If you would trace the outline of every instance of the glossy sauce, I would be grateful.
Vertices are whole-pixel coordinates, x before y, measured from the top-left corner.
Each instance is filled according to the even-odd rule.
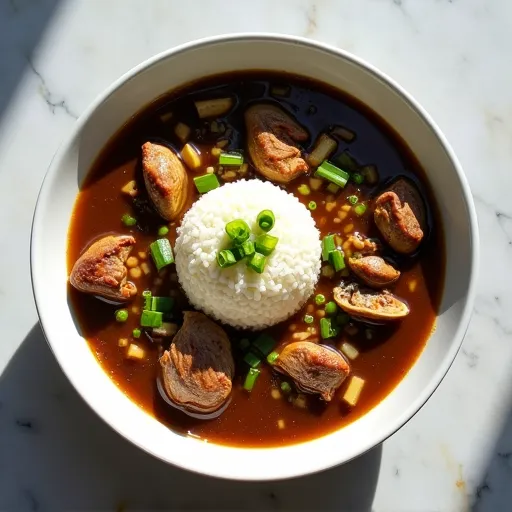
[[[162,347],[143,336],[138,340],[131,339],[131,332],[138,324],[139,316],[131,307],[143,309],[140,297],[127,307],[131,314],[125,324],[114,321],[115,307],[69,288],[70,297],[81,331],[102,366],[122,392],[173,430],[223,444],[250,446],[269,446],[296,443],[324,435],[353,421],[375,406],[399,383],[422,351],[433,329],[444,282],[445,255],[442,228],[434,201],[418,163],[402,141],[383,121],[358,102],[320,83],[281,74],[255,72],[216,77],[190,85],[158,100],[136,116],[117,134],[100,155],[79,193],[70,227],[68,258],[69,272],[80,254],[92,241],[109,232],[132,234],[138,242],[131,254],[135,256],[157,238],[156,229],[164,223],[152,210],[145,195],[140,168],[140,146],[148,140],[164,141],[180,150],[181,144],[174,134],[174,124],[180,120],[193,128],[192,139],[201,150],[204,164],[200,173],[217,161],[208,153],[219,136],[203,129],[211,122],[197,119],[192,100],[231,95],[237,98],[236,108],[222,121],[231,132],[228,149],[245,149],[243,113],[246,105],[256,100],[276,101],[309,130],[311,136],[304,149],[311,149],[318,135],[333,125],[342,125],[357,133],[356,139],[350,143],[339,142],[336,156],[346,150],[362,164],[376,164],[380,174],[380,183],[375,188],[350,184],[336,197],[337,207],[331,212],[326,212],[326,190],[299,196],[297,186],[310,181],[306,175],[285,187],[307,205],[312,200],[318,204],[312,214],[322,235],[339,232],[346,239],[345,229],[374,237],[380,236],[372,221],[371,207],[362,218],[352,213],[340,223],[333,222],[349,194],[358,193],[361,199],[371,198],[393,177],[403,174],[416,182],[428,206],[429,229],[419,254],[412,257],[399,256],[388,250],[385,254],[396,263],[402,274],[392,291],[410,305],[411,313],[403,321],[386,326],[369,326],[355,321],[349,325],[357,334],[342,333],[333,343],[349,342],[359,349],[360,357],[350,362],[353,374],[366,380],[358,405],[351,408],[340,399],[348,383],[343,384],[331,403],[327,404],[312,396],[306,398],[306,408],[297,407],[283,396],[277,400],[271,396],[272,387],[278,389],[280,380],[267,364],[261,364],[262,372],[251,394],[242,390],[242,381],[247,370],[236,347],[239,339],[256,335],[227,329],[233,344],[237,370],[231,404],[219,418],[206,421],[191,418],[167,405],[156,391],[156,379]],[[187,303],[177,286],[173,268],[163,276],[163,284],[155,284],[156,272],[152,266],[152,274],[134,280],[139,290],[150,289],[157,295],[173,295],[178,299],[174,321],[180,322],[180,312],[188,308]],[[294,332],[305,331],[304,315],[314,300],[314,295],[295,317],[269,330],[281,345],[291,341]],[[145,362],[130,361],[126,357],[126,347],[118,347],[118,340],[124,336],[146,349]],[[121,192],[122,185],[137,178],[141,192],[133,205]],[[316,290],[332,301],[332,290],[338,281],[321,277]],[[270,96],[270,86],[276,84],[290,85],[290,93],[285,99]],[[125,228],[119,220],[124,213],[133,213],[140,221],[136,228]],[[191,178],[189,206],[198,197]],[[160,117],[165,112],[172,112],[172,119],[163,123]],[[169,238],[174,245],[176,226],[171,226]],[[278,427],[278,420],[284,420],[284,429]],[[319,324],[315,306],[315,328]],[[250,167],[250,177],[258,177]],[[372,339],[366,337],[370,328]]]

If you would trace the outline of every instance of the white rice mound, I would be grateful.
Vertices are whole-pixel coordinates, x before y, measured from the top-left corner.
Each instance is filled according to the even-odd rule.
[[[253,329],[262,329],[286,320],[302,306],[314,291],[319,277],[321,262],[321,249],[320,234],[308,209],[293,195],[270,183],[254,179],[228,183],[203,195],[184,216],[175,246],[175,261],[179,281],[192,305],[219,321],[238,328]],[[216,261],[217,252],[232,245],[224,229],[228,222],[237,219],[245,220],[255,236],[263,233],[256,222],[257,216],[264,209],[271,209],[275,216],[275,224],[269,234],[280,237],[276,248],[267,260],[263,273],[259,274],[247,267],[245,259],[230,267],[221,270]]]

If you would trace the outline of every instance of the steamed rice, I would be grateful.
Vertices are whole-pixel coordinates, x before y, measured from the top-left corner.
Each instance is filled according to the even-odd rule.
[[[313,293],[320,274],[321,245],[319,232],[309,211],[297,198],[272,184],[258,180],[245,180],[225,185],[202,196],[187,212],[179,228],[175,249],[176,268],[180,283],[192,304],[217,320],[239,328],[261,329],[285,320],[297,311]],[[248,268],[244,260],[229,268],[221,269],[216,262],[216,254],[231,245],[225,230],[226,223],[239,218],[245,220],[255,235],[262,233],[256,222],[257,214],[264,209],[271,209],[275,215],[275,225],[269,233],[280,238],[275,250],[267,259],[265,270],[259,274]]]

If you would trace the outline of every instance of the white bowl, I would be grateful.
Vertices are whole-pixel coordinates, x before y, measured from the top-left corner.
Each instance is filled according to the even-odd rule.
[[[120,434],[142,449],[169,463],[207,475],[242,480],[266,480],[287,478],[315,472],[346,462],[377,445],[397,430],[417,412],[438,386],[455,358],[467,328],[474,298],[478,255],[478,237],[476,216],[470,191],[462,170],[446,139],[425,111],[397,84],[378,70],[346,52],[304,39],[276,35],[248,34],[210,38],[184,45],[158,55],[131,70],[100,95],[79,119],[67,140],[54,157],[43,183],[34,215],[31,250],[31,266],[34,295],[43,330],[62,369],[81,396],[101,418]],[[436,330],[414,366],[390,395],[366,415],[341,430],[305,443],[271,449],[244,449],[211,444],[178,435],[144,412],[121,392],[103,371],[80,333],[68,303],[66,256],[69,220],[80,185],[95,158],[108,140],[131,116],[157,97],[174,88],[208,75],[244,69],[279,70],[312,77],[332,85],[356,97],[380,115],[403,137],[426,171],[440,208],[445,231],[447,258],[446,282]]]

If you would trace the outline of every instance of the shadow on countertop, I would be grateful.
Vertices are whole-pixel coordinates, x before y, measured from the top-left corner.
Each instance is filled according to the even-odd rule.
[[[35,324],[0,377],[0,510],[130,510],[306,510],[371,511],[377,483],[382,451],[380,446],[345,465],[311,476],[280,482],[255,483],[233,482],[200,476],[165,464],[144,453],[119,436],[96,416],[74,390],[61,371],[46,342],[40,326]]]

